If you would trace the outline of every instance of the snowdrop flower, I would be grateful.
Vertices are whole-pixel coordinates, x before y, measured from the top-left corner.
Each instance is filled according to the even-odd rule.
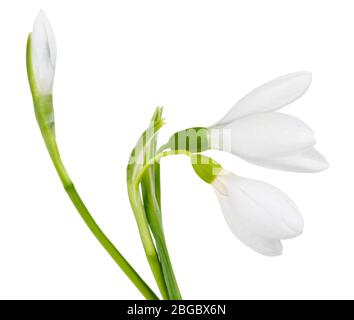
[[[54,34],[48,19],[44,13],[40,11],[34,23],[33,30],[30,36],[30,60],[34,80],[37,92],[40,96],[51,95],[52,93],[53,83],[54,79],[56,59],[56,46]]]
[[[246,245],[261,254],[268,256],[277,256],[282,254],[282,245],[281,240],[294,238],[303,232],[304,223],[298,209],[292,200],[284,193],[272,185],[259,181],[237,176],[227,171],[223,170],[211,184],[214,189],[221,206],[226,221],[233,234]]]
[[[269,82],[251,92],[242,99],[219,121],[209,128],[209,148],[230,152],[252,163],[262,166],[279,170],[303,172],[318,172],[328,168],[328,161],[313,147],[316,143],[313,131],[303,122],[296,117],[280,113],[275,111],[298,99],[306,92],[311,82],[311,74],[307,72],[299,72],[286,75]]]
[[[305,93],[311,82],[311,74],[307,72],[298,72],[283,76],[267,83],[251,92],[242,99],[219,121],[211,127],[198,127],[190,128],[174,133],[165,146],[173,150],[185,150],[191,154],[193,168],[200,178],[214,187],[226,220],[232,232],[245,244],[261,254],[272,256],[280,255],[282,251],[281,240],[295,237],[301,234],[303,230],[303,220],[296,206],[290,198],[277,188],[266,183],[237,176],[224,170],[213,160],[199,153],[212,149],[230,152],[254,164],[274,169],[299,172],[315,172],[324,170],[328,168],[328,162],[314,147],[316,143],[313,131],[303,122],[296,117],[280,113],[276,111],[299,98]]]
[[[233,234],[246,245],[261,254],[268,256],[277,256],[282,254],[282,245],[281,240],[290,239],[299,236],[303,231],[304,223],[298,209],[292,200],[284,193],[272,185],[259,181],[238,176],[222,168],[221,165],[214,160],[206,156],[193,154],[191,158],[193,168],[200,178],[211,185],[214,189],[221,206],[226,221]]]

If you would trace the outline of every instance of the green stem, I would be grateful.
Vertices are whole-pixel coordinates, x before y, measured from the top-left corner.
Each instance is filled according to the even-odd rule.
[[[163,271],[160,262],[153,240],[151,236],[147,218],[145,212],[143,203],[141,199],[139,190],[139,186],[134,185],[131,181],[128,180],[128,193],[132,209],[134,213],[143,245],[147,259],[157,284],[162,295],[164,299],[169,299],[168,291],[166,285],[163,274]]]
[[[155,195],[158,206],[161,212],[161,208],[161,172],[160,163],[155,163],[153,171],[153,173],[155,184],[154,182],[155,188]]]
[[[153,300],[159,300],[156,295],[123,256],[116,248],[100,228],[95,221],[84,204],[74,186],[62,162],[55,138],[51,133],[48,127],[40,125],[42,134],[52,161],[63,185],[65,190],[82,218],[88,227],[107,252],[146,299]]]
[[[162,268],[150,230],[149,223],[145,210],[143,202],[140,195],[139,185],[136,185],[134,182],[141,169],[143,166],[146,147],[150,145],[155,138],[155,135],[163,124],[163,119],[158,119],[160,120],[152,122],[150,126],[143,132],[131,154],[127,168],[127,185],[129,198],[136,221],[147,259],[155,279],[163,298],[165,299],[169,299],[168,292],[163,273]]]
[[[168,292],[169,299],[176,300],[180,300],[182,299],[169,255],[163,228],[162,220],[160,196],[160,167],[158,162],[154,162],[151,167],[146,170],[141,182],[141,187],[145,210],[147,215],[150,227],[156,243],[157,251],[159,255],[164,277]],[[156,135],[154,141],[147,147],[146,156],[146,161],[155,156],[156,151]]]
[[[157,233],[154,235],[160,257],[161,262],[166,282],[167,288],[169,293],[170,299],[175,300],[182,300],[182,298],[173,269],[171,261],[169,255],[166,243],[163,233],[161,238]]]
[[[180,300],[182,299],[172,265],[169,255],[163,229],[161,218],[161,211],[156,198],[154,195],[154,190],[147,186],[146,195],[146,201],[145,210],[146,210],[150,225],[156,244],[157,249],[160,259],[163,273],[169,295],[169,299],[176,300]]]
[[[150,219],[150,224],[156,243],[160,257],[162,267],[164,274],[169,295],[171,299],[182,299],[176,280],[168,252],[163,230],[161,218],[161,211],[156,198],[154,198],[152,192],[153,186],[149,185],[147,189],[145,181],[145,187],[150,195],[149,200],[149,204],[147,207]],[[139,188],[140,183],[144,180],[146,180],[146,175],[151,174],[151,168],[154,164],[159,162],[163,157],[180,154],[191,156],[191,152],[184,150],[171,150],[169,151],[163,151],[157,154],[143,166],[137,175],[135,181],[135,188]],[[158,149],[162,150],[162,148]]]
[[[52,101],[52,94],[44,96],[39,93],[33,71],[31,51],[31,33],[28,37],[26,53],[26,62],[28,79],[33,100],[36,118],[49,154],[66,192],[82,218],[88,227],[97,239],[121,269],[146,299],[155,300],[159,299],[156,295],[123,256],[116,248],[100,228],[95,221],[86,207],[75,188],[69,176],[61,159],[55,136],[54,119],[54,111]]]
[[[153,172],[155,188],[155,197],[159,207],[160,211],[162,210],[161,205],[161,174],[160,170],[161,170],[159,162],[155,162],[155,163],[153,167]],[[158,149],[157,154],[158,154],[168,149],[168,144],[164,144]]]
[[[173,155],[183,155],[192,156],[192,153],[186,150],[172,150],[168,151],[164,151],[159,153],[152,159],[145,164],[137,176],[135,180],[135,184],[139,185],[143,177],[147,171],[155,162],[159,162],[161,159],[161,158]]]

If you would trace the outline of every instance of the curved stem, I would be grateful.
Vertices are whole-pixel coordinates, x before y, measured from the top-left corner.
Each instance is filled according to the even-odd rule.
[[[173,269],[169,255],[163,229],[161,218],[161,210],[158,196],[154,181],[155,183],[154,168],[156,171],[156,164],[158,164],[161,158],[171,155],[182,154],[190,156],[192,154],[188,151],[183,150],[163,151],[167,147],[164,145],[159,150],[157,154],[145,163],[138,173],[135,179],[135,187],[139,188],[140,182],[144,198],[145,209],[149,219],[149,223],[155,240],[160,259],[165,281],[170,299],[177,300],[181,300],[182,298]]]
[[[169,150],[169,144],[167,143],[165,144],[164,144],[157,150],[156,154],[158,154],[162,153],[162,152],[167,150],[168,148]]]
[[[67,172],[61,159],[59,150],[55,139],[54,120],[54,111],[52,101],[52,95],[43,96],[39,94],[36,83],[33,71],[31,52],[31,35],[28,36],[26,55],[26,62],[28,79],[33,100],[36,118],[43,138],[53,163],[63,185],[68,195],[82,218],[88,227],[97,239],[121,269],[143,295],[146,299],[155,300],[159,300],[156,295],[112,243],[97,224],[81,199],[72,182]]]
[[[163,298],[165,299],[169,299],[168,291],[166,285],[160,260],[152,237],[148,219],[140,193],[139,186],[134,183],[136,177],[142,168],[145,158],[146,146],[151,144],[154,139],[157,132],[163,124],[163,120],[159,119],[158,121],[155,121],[143,132],[131,154],[127,168],[127,182],[128,194],[131,205],[137,224],[143,246],[149,265]]]
[[[159,256],[164,277],[168,293],[169,299],[176,300],[182,300],[182,298],[174,272],[168,250],[163,228],[161,208],[160,172],[160,165],[158,162],[154,162],[146,171],[141,182],[141,191],[145,210],[151,231],[156,243],[156,248]],[[155,149],[157,140],[155,134],[155,139],[151,144],[147,146],[145,156],[146,159],[150,159],[156,155]]]
[[[153,183],[153,178],[152,171],[153,167],[150,167],[146,174],[143,178],[141,185],[144,201],[144,205],[145,209],[148,219],[151,230],[155,240],[157,251],[158,252],[165,281],[166,285],[168,291],[169,299],[176,300],[181,300],[182,298],[175,275],[174,273],[167,246],[163,228],[161,210],[157,198],[155,187]]]
[[[100,228],[95,221],[86,207],[75,188],[62,162],[58,148],[55,139],[52,134],[48,131],[46,127],[41,127],[40,125],[42,134],[52,161],[63,185],[66,192],[82,218],[88,227],[107,252],[146,299],[153,300],[159,300],[156,295],[128,262],[112,243]]]
[[[151,165],[152,165],[156,162],[158,162],[164,157],[165,157],[173,155],[186,155],[190,157],[192,154],[192,153],[186,150],[172,150],[168,151],[164,151],[157,154],[156,155],[156,156],[146,163],[138,174],[135,180],[135,183],[138,187],[144,175]]]
[[[134,186],[134,184],[128,181],[128,193],[132,209],[134,213],[143,245],[146,256],[152,272],[164,300],[169,298],[167,288],[165,283],[162,269],[150,231],[144,207],[141,198],[140,199],[139,187]]]

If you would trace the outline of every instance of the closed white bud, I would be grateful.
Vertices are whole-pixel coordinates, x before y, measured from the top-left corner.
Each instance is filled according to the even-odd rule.
[[[56,46],[55,37],[48,19],[44,13],[40,11],[34,23],[33,30],[31,34],[31,55],[32,69],[36,87],[39,95],[51,95],[52,93],[55,72],[56,56]]]

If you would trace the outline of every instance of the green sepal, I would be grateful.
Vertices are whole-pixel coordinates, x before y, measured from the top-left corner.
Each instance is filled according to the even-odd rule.
[[[202,127],[194,127],[190,128],[177,132],[171,136],[167,144],[171,150],[185,150],[189,151],[193,153],[197,153],[205,151],[210,149],[209,136],[208,128]]]
[[[193,154],[191,157],[191,162],[194,170],[199,177],[207,183],[210,184],[214,181],[221,171],[222,170],[222,166],[212,158],[199,154]]]

